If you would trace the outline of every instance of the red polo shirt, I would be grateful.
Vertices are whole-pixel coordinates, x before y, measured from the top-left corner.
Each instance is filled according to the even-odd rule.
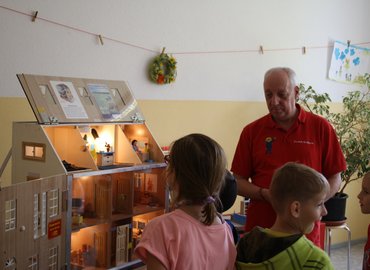
[[[286,131],[277,125],[269,114],[247,125],[241,133],[232,164],[232,172],[247,179],[251,178],[253,184],[265,188],[269,188],[273,173],[278,168],[290,161],[304,164],[318,171],[327,177],[331,176],[346,169],[346,163],[335,132],[330,123],[325,119],[319,116],[305,111],[298,105],[296,105],[299,112],[298,118],[289,130]],[[259,200],[251,200],[248,210],[248,214],[246,226],[246,231],[250,231],[256,225],[266,228],[270,228],[274,223],[276,216],[270,204]],[[319,235],[319,231],[316,227],[314,234]],[[310,240],[315,240],[315,236]]]

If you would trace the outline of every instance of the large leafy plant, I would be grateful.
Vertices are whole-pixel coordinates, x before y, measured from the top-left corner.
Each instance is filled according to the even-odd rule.
[[[299,85],[300,92],[299,103],[311,112],[321,115],[331,123],[336,131],[339,141],[347,163],[347,169],[342,174],[342,185],[339,193],[343,193],[348,184],[361,178],[366,172],[370,171],[370,83],[370,74],[363,75],[363,82],[367,89],[363,91],[352,91],[342,98],[343,107],[341,111],[336,113],[330,111],[329,103],[332,101],[327,93],[319,94],[310,86],[306,88],[304,84]]]

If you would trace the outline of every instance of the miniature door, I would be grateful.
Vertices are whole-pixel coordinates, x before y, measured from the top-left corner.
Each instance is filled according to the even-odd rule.
[[[0,191],[0,247],[1,269],[60,269],[66,262],[66,218],[67,220],[66,204],[67,176],[57,176],[45,179],[32,181],[3,188]]]

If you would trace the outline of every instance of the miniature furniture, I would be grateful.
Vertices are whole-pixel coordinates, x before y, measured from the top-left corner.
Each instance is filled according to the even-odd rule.
[[[64,198],[60,203],[65,202],[66,219],[60,237],[65,239],[65,258],[58,262],[66,262],[67,269],[119,269],[132,268],[140,263],[140,259],[134,257],[133,250],[140,239],[143,229],[149,220],[168,211],[168,193],[164,177],[165,164],[163,152],[151,133],[139,108],[126,82],[19,74],[18,78],[35,114],[37,122],[13,122],[12,168],[12,184],[59,175],[66,179]],[[61,265],[56,265],[54,269],[61,269]]]
[[[350,269],[350,257],[351,251],[350,253],[351,247],[351,233],[350,229],[347,224],[343,221],[326,221],[324,222],[326,227],[325,232],[326,230],[325,237],[325,249],[329,256],[330,258],[331,252],[331,245],[332,231],[334,230],[341,229],[346,231],[347,233],[347,269]]]

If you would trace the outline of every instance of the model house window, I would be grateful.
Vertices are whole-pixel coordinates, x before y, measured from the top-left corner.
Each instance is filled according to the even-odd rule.
[[[36,239],[46,234],[46,192],[44,192],[40,194],[34,194],[34,213],[33,217],[34,229],[34,239]]]
[[[58,264],[58,247],[53,247],[49,249],[48,267],[48,270],[57,270]]]
[[[16,226],[16,200],[12,199],[14,200],[9,200],[5,202],[5,231],[7,231],[14,230]]]
[[[38,161],[45,161],[45,144],[28,142],[23,142],[22,146],[23,152],[23,159],[26,159]]]
[[[32,255],[34,256],[29,257],[29,263],[27,269],[30,270],[38,270],[38,256],[36,255]]]
[[[41,236],[44,236],[46,233],[46,217],[47,209],[46,196],[46,192],[42,192],[41,195],[41,225],[40,223]]]
[[[39,201],[38,194],[34,194],[34,199],[33,203],[34,205],[33,218],[33,222],[34,226],[33,227],[34,235],[34,239],[37,239],[39,234],[38,235],[39,221]]]
[[[58,201],[59,203],[58,189],[55,189],[48,191],[48,203],[49,213],[49,217],[53,217],[58,215]]]

